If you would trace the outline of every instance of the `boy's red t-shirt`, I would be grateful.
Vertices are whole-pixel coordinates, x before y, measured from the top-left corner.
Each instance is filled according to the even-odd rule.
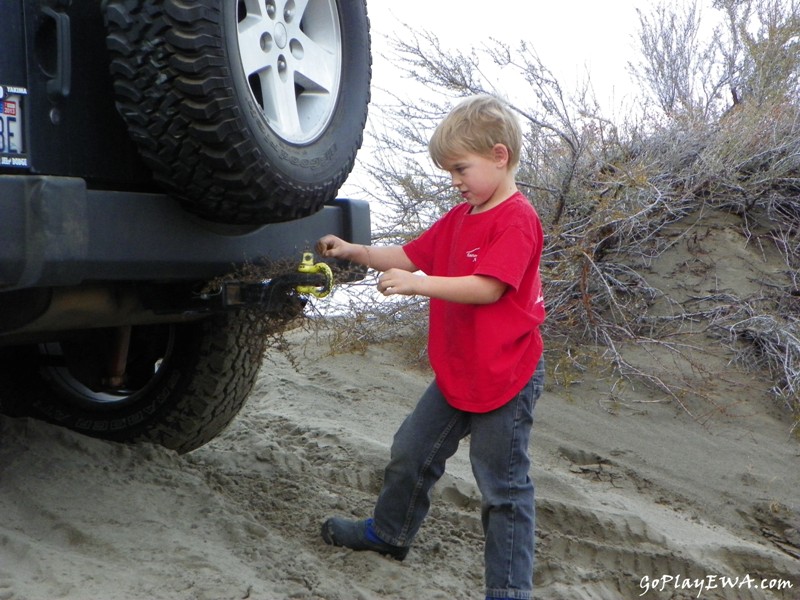
[[[497,278],[509,286],[498,302],[484,305],[462,304],[435,299],[430,300],[429,357],[439,387],[449,403],[460,410],[479,413],[491,411],[505,404],[521,390],[532,376],[543,351],[543,344],[539,329],[545,315],[539,268],[543,244],[543,234],[540,220],[534,208],[522,194],[518,192],[499,205],[483,213],[470,214],[471,206],[465,203],[455,207],[418,238],[403,246],[405,253],[418,269],[428,275],[450,277],[481,275]]]

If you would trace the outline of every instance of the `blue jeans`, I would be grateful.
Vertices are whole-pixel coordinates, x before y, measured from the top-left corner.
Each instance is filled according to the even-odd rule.
[[[520,392],[505,405],[489,413],[470,413],[453,408],[446,401],[435,382],[431,384],[395,435],[382,489],[374,511],[374,531],[384,542],[400,546],[410,546],[429,509],[431,489],[444,473],[446,461],[457,451],[460,440],[470,434],[470,457],[473,473],[482,495],[482,521],[485,537],[485,580],[487,596],[525,600],[532,598],[535,524],[534,485],[529,475],[530,463],[528,451],[535,405],[543,390],[544,364],[542,359],[532,378]]]

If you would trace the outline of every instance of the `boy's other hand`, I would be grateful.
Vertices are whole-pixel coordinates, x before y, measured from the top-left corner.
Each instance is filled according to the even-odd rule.
[[[403,295],[414,295],[419,293],[417,286],[422,277],[408,271],[396,268],[393,268],[386,271],[379,279],[377,286],[378,291],[387,296],[398,294]]]

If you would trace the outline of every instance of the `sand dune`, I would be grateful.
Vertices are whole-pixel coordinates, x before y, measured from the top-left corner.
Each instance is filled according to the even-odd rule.
[[[364,354],[328,356],[312,339],[295,367],[283,354],[270,354],[249,404],[231,428],[212,443],[184,457],[154,446],[124,446],[86,438],[37,421],[1,419],[0,441],[0,600],[101,599],[107,600],[346,599],[483,599],[479,496],[462,447],[438,487],[431,514],[407,560],[401,563],[375,555],[328,547],[319,539],[319,525],[330,514],[367,516],[379,486],[392,435],[428,381],[429,373],[407,366],[392,345],[372,347]],[[532,445],[537,496],[537,598],[550,599],[800,598],[800,504],[799,446],[789,438],[789,427],[767,407],[736,418],[717,416],[701,425],[670,403],[629,402],[625,410],[609,411],[602,400],[603,386],[586,381],[567,390],[550,388],[540,400]],[[772,580],[794,584],[792,589],[757,590]],[[306,334],[294,332],[297,349]]]

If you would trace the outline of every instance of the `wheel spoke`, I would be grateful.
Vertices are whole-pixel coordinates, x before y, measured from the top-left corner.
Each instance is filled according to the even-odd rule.
[[[248,77],[265,69],[271,62],[270,53],[263,51],[262,44],[267,43],[271,34],[267,29],[268,24],[262,19],[255,17],[249,16],[238,25],[238,38],[243,71]]]
[[[302,45],[303,54],[301,59],[297,61],[296,66],[297,82],[309,91],[316,91],[333,92],[337,82],[338,64],[336,53],[316,43],[301,32],[297,37],[298,43]]]
[[[260,81],[264,92],[264,111],[272,126],[285,138],[296,139],[302,132],[298,113],[293,74],[287,70],[282,74],[279,67],[261,73]]]
[[[239,49],[243,71],[247,77],[259,73],[275,64],[279,54],[279,49],[275,47],[276,23],[276,10],[273,2],[262,0],[245,0],[246,14],[239,14],[238,33]]]
[[[298,23],[302,20],[305,15],[309,2],[309,0],[294,0],[293,2],[294,10]],[[289,2],[286,3],[289,4]]]

